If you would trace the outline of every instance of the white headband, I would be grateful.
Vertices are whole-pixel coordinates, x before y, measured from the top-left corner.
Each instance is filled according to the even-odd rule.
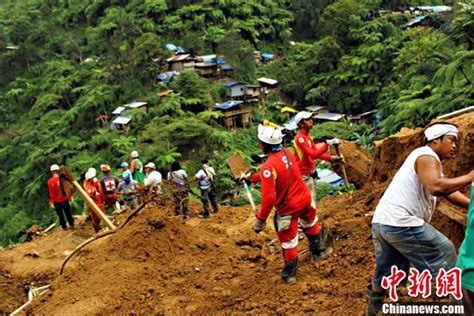
[[[430,141],[436,139],[445,135],[449,135],[458,138],[458,130],[454,125],[446,124],[436,124],[427,128],[424,132],[427,141]]]

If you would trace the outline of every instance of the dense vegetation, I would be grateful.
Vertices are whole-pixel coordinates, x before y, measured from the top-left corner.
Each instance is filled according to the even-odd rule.
[[[232,133],[220,126],[216,120],[223,113],[212,111],[212,104],[224,100],[222,83],[200,77],[193,71],[183,72],[169,87],[175,91],[164,102],[156,95],[166,87],[153,81],[156,74],[167,70],[166,59],[170,56],[163,44],[172,43],[185,47],[198,54],[222,53],[234,67],[236,79],[251,83],[261,74],[281,81],[280,93],[270,93],[265,104],[254,110],[254,121],[266,117],[281,123],[283,118],[275,104],[282,100],[295,102],[297,108],[315,104],[324,105],[337,112],[358,113],[374,109],[384,117],[377,130],[379,137],[396,131],[403,126],[417,126],[442,113],[471,105],[474,97],[473,79],[474,13],[472,5],[456,3],[451,16],[436,18],[439,28],[421,27],[404,30],[402,26],[412,17],[403,15],[370,16],[380,8],[389,9],[411,5],[436,5],[444,1],[415,1],[341,0],[337,1],[299,0],[148,0],[20,1],[0,1],[0,184],[0,242],[5,245],[19,240],[27,227],[34,223],[47,224],[55,220],[54,212],[48,209],[46,184],[51,163],[65,164],[79,177],[89,168],[107,162],[115,169],[135,149],[139,150],[144,161],[154,161],[163,173],[174,159],[182,159],[190,175],[197,170],[200,157],[208,157],[220,173],[218,186],[222,190],[231,188],[234,184],[224,160],[237,149],[243,151],[247,159],[258,151],[255,139],[255,126]],[[134,100],[147,101],[150,105],[149,113],[135,112],[131,131],[126,135],[111,130],[98,119],[102,115],[109,115],[117,106]],[[369,128],[326,129],[348,139],[359,138],[368,145]],[[253,61],[253,49],[277,53],[278,59],[270,64],[256,67]],[[324,135],[327,130],[320,128],[316,132]]]

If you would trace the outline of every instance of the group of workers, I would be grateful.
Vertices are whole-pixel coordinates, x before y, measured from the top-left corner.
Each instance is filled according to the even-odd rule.
[[[162,174],[156,170],[156,166],[152,161],[144,165],[140,159],[137,151],[133,151],[130,156],[131,162],[122,162],[120,166],[122,170],[121,180],[117,177],[111,174],[111,167],[106,164],[101,164],[102,177],[98,179],[96,169],[92,167],[85,173],[83,187],[85,191],[103,213],[109,208],[113,208],[115,213],[120,213],[123,206],[133,209],[137,207],[141,189],[146,188],[158,194],[162,194]],[[74,227],[74,219],[72,215],[70,202],[72,198],[70,183],[61,175],[60,168],[56,163],[49,168],[53,176],[48,180],[48,186],[50,198],[50,206],[56,210],[62,228],[65,229]],[[166,178],[172,185],[175,204],[174,213],[179,216],[182,211],[183,222],[189,219],[188,210],[188,195],[190,190],[186,172],[181,167],[178,161],[174,161]],[[209,201],[214,212],[218,213],[218,207],[214,182],[216,174],[215,170],[209,166],[207,160],[202,160],[202,168],[196,173],[195,178],[199,185],[201,192],[200,197],[203,204],[203,211],[198,217],[202,219],[209,219]],[[86,209],[90,215],[94,229],[97,233],[101,228],[100,217],[86,204]]]
[[[455,154],[458,131],[456,126],[446,123],[435,123],[424,131],[426,144],[409,155],[393,179],[377,206],[372,223],[372,232],[376,263],[376,270],[367,290],[368,301],[366,314],[375,316],[380,310],[386,293],[381,284],[383,278],[390,274],[392,265],[406,272],[411,264],[421,271],[427,269],[435,277],[442,268],[448,270],[456,265],[456,251],[451,241],[429,224],[435,205],[437,196],[443,196],[456,205],[467,208],[471,200],[457,190],[474,181],[474,171],[456,178],[444,178],[441,162]],[[274,225],[282,249],[284,264],[280,277],[287,283],[295,283],[298,264],[298,228],[302,229],[307,238],[312,261],[318,260],[325,252],[320,237],[320,228],[316,208],[316,177],[315,159],[321,159],[331,162],[341,162],[341,157],[327,154],[329,146],[341,143],[338,139],[331,139],[316,144],[310,134],[313,124],[313,113],[304,111],[296,114],[295,120],[299,130],[293,141],[294,153],[282,145],[283,136],[281,128],[259,124],[257,137],[261,151],[268,155],[259,172],[243,176],[240,181],[261,182],[262,200],[260,209],[256,215],[253,230],[258,233],[264,230],[266,221],[275,208]],[[129,171],[126,163],[122,164],[124,170],[122,183],[109,174],[110,167],[100,168],[105,173],[99,182],[95,180],[95,172],[86,173],[86,186],[90,195],[106,197],[105,188],[110,188],[108,198],[103,198],[105,205],[116,205],[116,195],[111,194],[112,188],[119,187],[113,194],[124,194],[126,202],[133,202],[141,184],[161,185],[161,177],[152,162],[145,165],[146,177],[142,172],[143,164],[138,158],[138,152],[133,152]],[[51,167],[54,176],[49,180],[50,199],[58,213],[61,225],[65,227],[64,213],[71,227],[75,225],[67,202],[71,195],[69,187],[60,184],[57,164]],[[218,211],[214,183],[217,172],[204,160],[201,168],[195,177],[199,184],[204,208],[200,218],[209,218],[209,200],[214,212]],[[188,197],[189,187],[186,173],[176,160],[166,178],[177,187],[174,193],[176,204],[174,211],[178,216],[182,208],[183,222],[188,218]],[[474,258],[467,259],[457,259],[466,270],[466,284],[463,280],[464,297],[470,300],[466,306],[472,308],[474,285]],[[470,213],[471,224],[467,229],[472,229],[474,218]],[[464,255],[470,253],[465,245]]]

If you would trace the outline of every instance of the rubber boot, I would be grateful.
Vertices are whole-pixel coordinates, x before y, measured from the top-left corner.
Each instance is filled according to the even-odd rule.
[[[281,275],[282,279],[288,284],[292,284],[296,282],[296,273],[298,266],[298,259],[297,259],[293,261],[286,262],[282,270]]]
[[[372,290],[372,285],[373,284],[369,283],[366,294],[367,298],[367,303],[365,312],[365,316],[374,316],[378,314],[382,309],[383,304],[386,291],[376,292]]]
[[[309,250],[311,254],[311,261],[314,262],[318,260],[322,255],[323,254],[325,249],[321,246],[320,234],[316,234],[318,235],[307,235],[307,237],[309,241]]]

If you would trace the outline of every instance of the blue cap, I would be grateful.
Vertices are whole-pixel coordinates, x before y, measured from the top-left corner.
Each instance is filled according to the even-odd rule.
[[[122,162],[120,166],[122,168],[127,167],[130,165],[126,162]]]
[[[124,173],[123,171],[122,178],[127,181],[131,180],[131,173],[129,171],[125,171]]]

